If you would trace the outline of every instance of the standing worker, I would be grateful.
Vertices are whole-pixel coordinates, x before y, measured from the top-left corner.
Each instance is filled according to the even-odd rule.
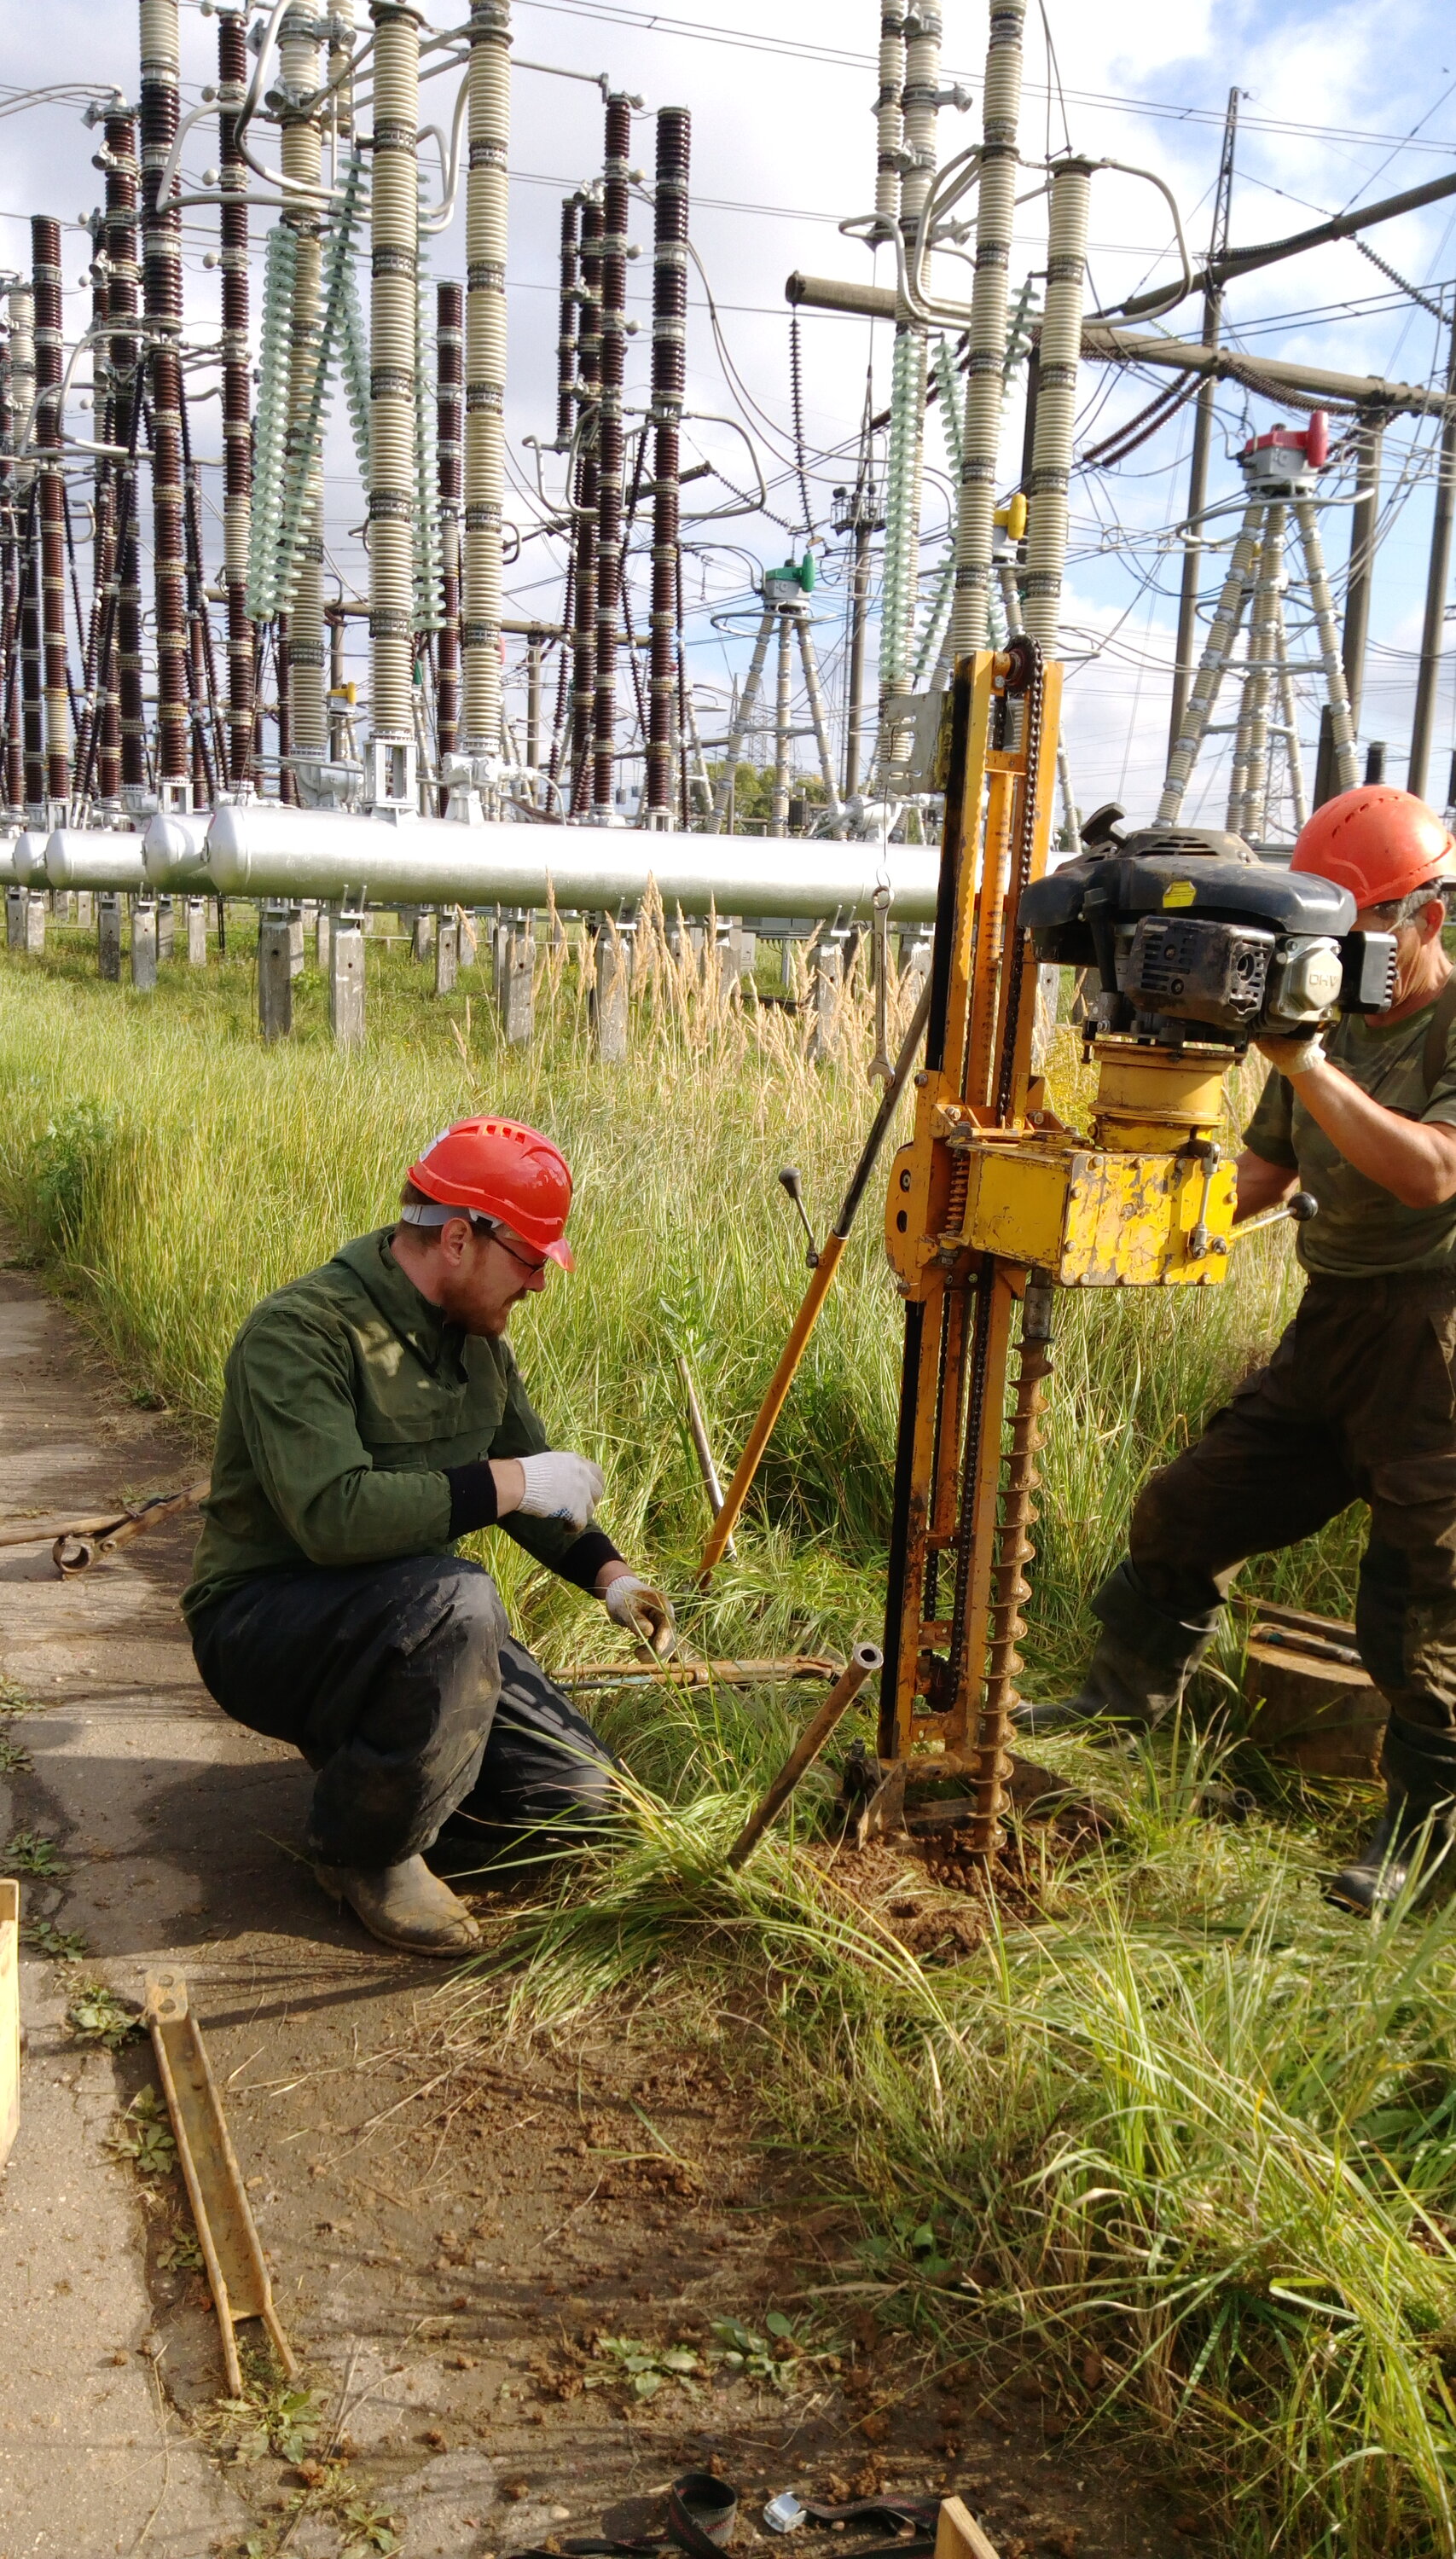
[[[1242,1561],[1309,1538],[1359,1498],[1370,1504],[1370,1533],[1361,1566],[1355,1623],[1361,1660],[1389,1707],[1383,1761],[1387,1791],[1385,1816],[1360,1855],[1332,1881],[1330,1898],[1358,1912],[1377,1912],[1456,1838],[1456,982],[1441,942],[1452,836],[1427,805],[1398,789],[1366,786],[1325,802],[1300,832],[1291,863],[1352,890],[1359,928],[1396,935],[1395,997],[1381,1015],[1345,1014],[1326,1036],[1259,1040],[1271,1068],[1238,1163],[1238,1217],[1259,1213],[1303,1187],[1318,1204],[1296,1245],[1309,1283],[1268,1365],[1244,1380],[1199,1440],[1147,1482],[1133,1510],[1128,1553],[1092,1601],[1102,1628],[1082,1692],[1071,1702],[1023,1708],[1018,1729],[1037,1736],[1102,1724],[1146,1731],[1173,1713],[1215,1630],[1219,1609]]]
[[[548,1264],[574,1268],[563,1237],[573,1188],[567,1163],[549,1138],[506,1119],[473,1119],[447,1129],[409,1169],[397,1223],[346,1245],[329,1263],[267,1296],[248,1316],[230,1350],[205,1522],[184,1606],[201,1675],[221,1709],[246,1727],[296,1745],[317,1772],[306,1850],[322,1883],[386,1944],[435,1956],[466,1950],[480,1934],[465,1904],[424,1861],[443,1828],[483,1845],[528,1830],[549,1841],[581,1836],[603,1817],[615,1763],[588,1724],[510,1634],[495,1581],[452,1550],[465,1534],[497,1525],[564,1579],[601,1597],[614,1620],[664,1654],[674,1641],[671,1603],[632,1571],[591,1517],[604,1480],[591,1460],[550,1447],[505,1337],[515,1304],[544,1287]]]

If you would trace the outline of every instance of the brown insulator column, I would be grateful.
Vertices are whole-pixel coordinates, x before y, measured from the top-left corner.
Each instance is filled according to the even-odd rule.
[[[674,704],[678,681],[677,653],[680,517],[680,424],[685,378],[686,258],[690,117],[684,108],[661,108],[656,119],[653,330],[654,510],[647,795],[650,826],[666,828],[671,822]]]
[[[578,258],[580,198],[575,195],[562,201],[560,244],[560,312],[558,338],[558,394],[556,450],[569,450],[574,422],[578,308]]]
[[[134,117],[128,112],[105,117],[101,161],[105,179],[105,252],[107,273],[113,439],[130,457],[116,467],[114,623],[109,605],[98,665],[98,684],[105,696],[99,705],[97,792],[103,802],[120,796],[136,808],[148,783],[141,652],[141,613],[136,457],[140,435],[143,378],[136,326],[139,280],[137,229],[139,178]]]
[[[154,563],[158,708],[157,781],[160,800],[183,797],[190,779],[188,637],[185,580],[184,492],[181,434],[181,371],[179,345],[182,317],[180,213],[158,207],[159,180],[177,134],[179,59],[177,0],[141,0],[141,150],[143,306],[148,325],[153,436],[152,455]]]
[[[17,484],[20,506],[17,617],[23,757],[23,800],[28,812],[37,823],[44,815],[45,783],[45,744],[41,655],[41,614],[37,533],[38,495],[34,462],[27,460],[17,467]],[[17,442],[34,447],[36,373],[33,294],[30,286],[16,282],[7,287],[14,427]]]
[[[437,466],[442,565],[442,621],[437,637],[437,745],[440,761],[458,750],[460,730],[460,519],[462,484],[463,294],[458,282],[437,282]],[[440,812],[443,816],[449,792],[441,785]]]
[[[625,96],[614,95],[607,101],[601,253],[600,381],[598,404],[598,504],[593,814],[599,824],[610,820],[614,801],[616,728],[616,660],[622,566],[624,450],[622,397],[625,369],[625,316],[629,203],[628,173],[631,142],[631,108]]]
[[[14,423],[9,332],[0,343],[0,682],[3,686],[4,796],[7,808],[18,811],[23,802],[24,776],[17,661],[19,585],[19,551],[14,449]]]
[[[251,480],[247,171],[237,141],[237,118],[245,93],[247,74],[246,25],[242,12],[228,12],[218,18],[218,69],[220,230],[224,558],[223,579],[227,597],[228,718],[227,787],[234,792],[253,778],[254,687],[254,635],[246,604],[247,564],[251,512]]]
[[[95,735],[105,707],[100,655],[114,569],[114,475],[109,458],[98,454],[94,463],[91,597],[83,651],[82,687],[74,750],[74,787],[76,798],[89,798],[95,766]],[[113,440],[114,393],[105,335],[110,308],[104,256],[104,225],[99,214],[91,218],[92,258],[89,272],[92,289],[91,333],[92,409],[96,442],[104,444]]]
[[[597,449],[597,399],[600,376],[600,315],[602,208],[590,198],[583,204],[581,233],[581,290],[577,384],[577,461],[573,498],[575,530],[571,712],[571,814],[578,815],[589,806],[592,776],[596,650],[598,470]]]

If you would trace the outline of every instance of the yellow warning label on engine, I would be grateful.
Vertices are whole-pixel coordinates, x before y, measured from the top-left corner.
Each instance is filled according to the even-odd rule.
[[[1175,880],[1168,885],[1163,894],[1162,905],[1164,909],[1189,907],[1197,901],[1195,883],[1187,880]]]

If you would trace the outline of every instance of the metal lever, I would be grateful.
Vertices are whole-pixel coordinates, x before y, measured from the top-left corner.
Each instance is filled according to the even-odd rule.
[[[1313,1194],[1299,1189],[1285,1203],[1240,1222],[1232,1229],[1229,1239],[1231,1245],[1288,1218],[1300,1225],[1307,1223],[1318,1214],[1318,1203]]]
[[[803,1200],[801,1176],[797,1168],[791,1165],[781,1169],[778,1179],[796,1208],[807,1241],[806,1262],[810,1270],[816,1270],[820,1258]]]

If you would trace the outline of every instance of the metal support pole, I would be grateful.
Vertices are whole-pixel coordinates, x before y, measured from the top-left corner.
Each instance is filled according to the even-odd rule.
[[[1294,511],[1300,533],[1328,693],[1337,790],[1355,787],[1357,771],[1354,729],[1339,648],[1336,620],[1322,549],[1315,502],[1307,497],[1295,497]]]
[[[1342,654],[1353,733],[1359,732],[1379,519],[1384,419],[1379,413],[1362,418],[1355,439],[1357,489],[1359,493],[1351,515],[1349,562],[1342,641]]]
[[[1257,558],[1263,519],[1263,501],[1253,497],[1246,506],[1219,601],[1190,693],[1180,734],[1171,755],[1157,813],[1159,825],[1177,821],[1186,789],[1216,706],[1219,690],[1231,658]]]
[[[802,670],[830,822],[830,831],[837,836],[843,832],[843,817],[834,770],[828,731],[826,710],[807,608],[801,605],[795,614]]]
[[[1169,732],[1169,759],[1180,741],[1194,672],[1194,652],[1203,546],[1203,519],[1207,503],[1208,469],[1217,385],[1211,376],[1202,383],[1195,401],[1194,430],[1186,506],[1186,524]],[[1239,92],[1236,86],[1229,91],[1208,264],[1212,267],[1227,251]],[[1222,309],[1222,289],[1211,281],[1205,285],[1202,345],[1212,350],[1219,346]]]
[[[843,796],[847,800],[855,796],[859,790],[864,683],[864,664],[870,553],[873,530],[872,520],[854,524],[850,599],[850,628]]]
[[[704,831],[714,835],[722,830],[722,823],[732,800],[737,761],[758,700],[770,639],[775,623],[775,607],[766,606],[756,635],[749,669],[726,741],[724,762],[714,794],[713,804]]]
[[[1276,500],[1266,507],[1250,615],[1249,650],[1240,720],[1239,748],[1226,822],[1230,830],[1251,839],[1264,832],[1268,780],[1268,722],[1270,687],[1276,666],[1279,583],[1283,572],[1286,507]]]
[[[775,767],[770,833],[780,837],[788,832],[791,737],[793,614],[781,606],[777,611],[778,638],[775,737]]]
[[[1407,774],[1407,789],[1418,796],[1425,794],[1450,567],[1453,508],[1456,503],[1456,308],[1448,325],[1447,405],[1441,433],[1419,662]]]

